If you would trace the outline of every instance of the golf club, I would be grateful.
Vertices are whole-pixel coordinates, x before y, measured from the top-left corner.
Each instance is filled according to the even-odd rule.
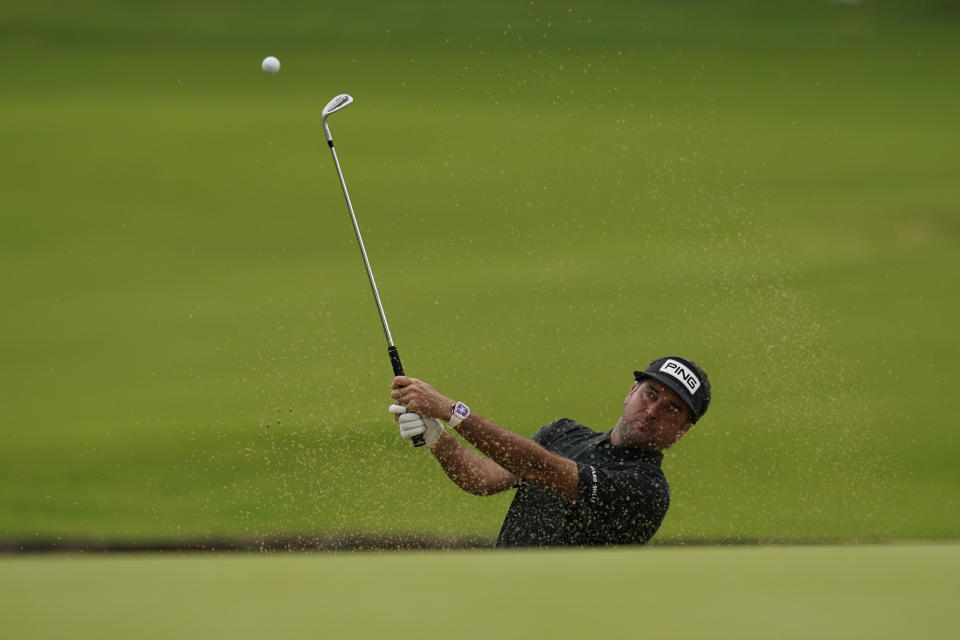
[[[322,123],[325,136],[333,158],[360,250],[377,307],[388,345],[388,353],[395,376],[405,375],[403,369],[400,358],[392,337],[369,260],[337,155],[327,120],[330,115],[348,106],[353,102],[353,98],[347,94],[340,94],[329,101],[322,111]],[[421,434],[414,437],[412,441],[415,447],[419,447],[425,444],[424,436]]]

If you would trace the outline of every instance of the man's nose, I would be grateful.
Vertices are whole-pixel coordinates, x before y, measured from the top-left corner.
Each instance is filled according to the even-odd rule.
[[[655,420],[661,415],[664,405],[664,400],[661,398],[653,402],[648,404],[645,410],[646,415],[651,419]]]
[[[652,403],[649,403],[645,406],[644,411],[645,416],[649,419],[654,420],[656,419],[659,413],[660,404],[659,400]]]

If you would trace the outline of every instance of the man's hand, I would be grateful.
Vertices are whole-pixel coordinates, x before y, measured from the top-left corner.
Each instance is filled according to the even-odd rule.
[[[398,404],[404,406],[408,411],[416,413],[425,418],[434,418],[445,421],[450,419],[455,402],[442,394],[430,385],[418,379],[405,376],[396,376],[393,382],[391,396]]]
[[[441,422],[433,418],[424,418],[416,413],[408,412],[406,408],[400,405],[392,404],[389,408],[390,412],[395,415],[399,423],[401,437],[408,441],[417,435],[424,434],[425,445],[431,450],[445,430]]]

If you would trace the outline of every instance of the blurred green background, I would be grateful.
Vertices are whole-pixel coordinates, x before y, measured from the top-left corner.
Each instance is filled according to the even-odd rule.
[[[524,435],[563,415],[604,430],[614,425],[634,369],[667,352],[692,356],[710,372],[715,398],[709,413],[664,460],[674,502],[656,542],[957,539],[960,453],[950,392],[958,381],[960,205],[960,13],[953,2],[447,2],[165,2],[101,2],[5,4],[0,11],[0,49],[6,62],[0,87],[2,302],[0,372],[6,436],[0,451],[0,540],[180,541],[372,534],[493,540],[511,495],[475,499],[449,484],[427,453],[403,444],[387,411],[390,371],[382,333],[319,120],[321,108],[337,93],[349,92],[357,102],[330,121],[391,327],[408,371]],[[282,72],[267,77],[258,66],[267,54],[280,57]]]

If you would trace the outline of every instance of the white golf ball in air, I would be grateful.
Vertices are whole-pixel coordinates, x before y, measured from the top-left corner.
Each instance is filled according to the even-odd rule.
[[[280,69],[280,62],[276,57],[272,56],[267,56],[262,62],[262,68],[265,73],[270,74],[276,74]]]

